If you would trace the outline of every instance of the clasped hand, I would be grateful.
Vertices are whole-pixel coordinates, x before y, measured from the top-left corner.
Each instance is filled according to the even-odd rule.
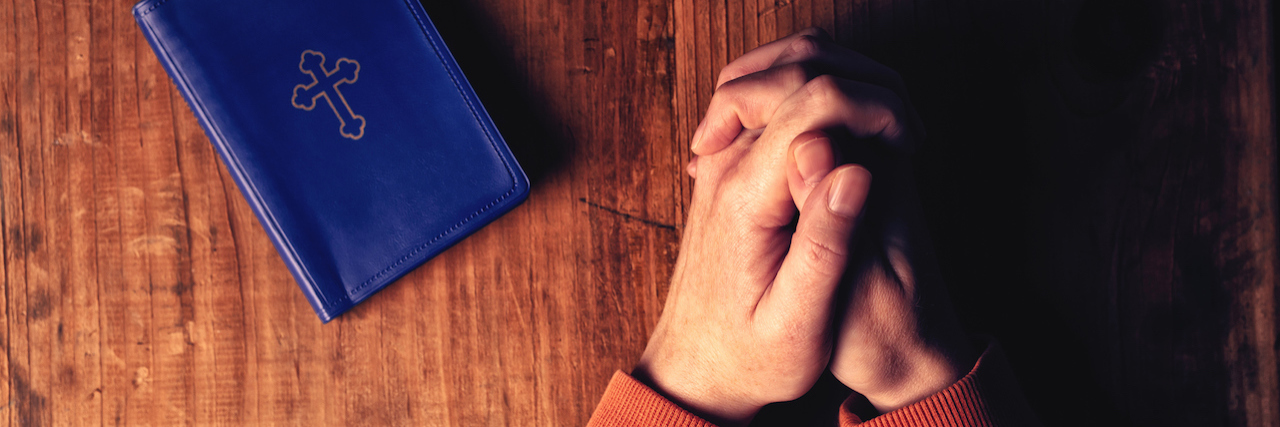
[[[883,413],[939,392],[963,376],[976,358],[955,322],[929,253],[906,155],[920,139],[920,125],[909,105],[903,83],[896,72],[831,42],[821,30],[811,29],[757,48],[723,68],[707,113],[691,141],[695,157],[688,170],[696,179],[689,216],[664,311],[633,375],[689,410],[719,424],[745,424],[767,403],[798,399],[828,369],[846,385],[867,398]]]

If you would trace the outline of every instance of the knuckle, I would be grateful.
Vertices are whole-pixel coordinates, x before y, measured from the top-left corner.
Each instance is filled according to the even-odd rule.
[[[752,90],[752,82],[747,79],[735,79],[726,82],[716,89],[712,96],[711,105],[726,105],[735,106],[748,97]]]
[[[888,140],[896,140],[905,136],[906,132],[901,120],[898,119],[898,114],[891,111],[887,111],[879,116],[877,126],[880,130],[880,136]]]
[[[799,34],[810,36],[825,38],[829,38],[829,35],[822,27],[812,26],[799,31]]]
[[[807,62],[796,62],[781,67],[778,71],[778,77],[782,82],[794,85],[793,87],[801,86],[818,75],[815,67]]]
[[[798,37],[788,45],[789,56],[803,58],[810,58],[820,53],[822,49],[822,39],[812,35],[805,34]]]
[[[766,113],[768,92],[763,86],[771,83],[757,79],[743,78],[730,81],[722,85],[713,95],[708,111],[715,109],[724,109],[735,113],[741,125],[750,128],[764,127],[759,121],[764,119],[762,115]],[[733,134],[719,136],[730,138],[737,134],[737,129],[733,129]],[[729,121],[730,117],[721,117],[722,121]],[[730,123],[717,123],[721,126],[728,126]]]
[[[822,75],[814,78],[807,83],[804,87],[805,93],[810,102],[820,106],[831,106],[843,103],[844,96],[836,78],[830,75]]]
[[[717,76],[717,81],[720,82],[719,86],[723,86],[728,83],[741,74],[740,67],[734,63],[730,63],[721,69]]]
[[[725,84],[713,94],[708,106],[706,119],[714,120],[708,124],[713,125],[711,129],[717,132],[731,120],[730,113],[740,116],[744,115],[744,111],[751,107],[750,102],[745,102],[748,96],[741,84],[736,80]]]
[[[737,81],[728,81],[715,88],[712,93],[711,98],[708,104],[708,108],[709,110],[721,104],[724,104],[734,91],[735,83]]]
[[[829,242],[824,242],[809,236],[805,236],[806,242],[805,249],[803,253],[805,264],[809,266],[816,273],[827,275],[835,273],[838,274],[835,270],[842,268],[847,254],[845,249],[832,244]]]
[[[743,128],[754,128],[756,124],[754,103],[748,102],[739,102],[735,101],[732,106],[728,108],[734,114],[719,114],[709,128],[708,135],[720,141],[727,141],[729,146],[738,142],[737,136]]]
[[[907,132],[905,123],[906,111],[905,102],[897,95],[886,89],[882,89],[885,93],[881,94],[880,99],[884,100],[881,113],[878,116],[878,121],[877,125],[880,130],[880,136],[887,139],[893,140],[905,137]]]

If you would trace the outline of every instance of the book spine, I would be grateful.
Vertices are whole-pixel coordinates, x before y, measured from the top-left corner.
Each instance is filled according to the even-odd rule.
[[[192,111],[246,199],[317,315],[326,323],[351,307],[353,303],[344,295],[339,298],[326,298],[287,242],[252,182],[246,175],[236,156],[218,130],[216,121],[212,120],[196,92],[192,89],[186,76],[170,55],[170,48],[162,38],[157,35],[154,26],[165,24],[151,12],[170,0],[142,0],[135,5],[132,12],[143,34],[165,70]],[[168,43],[181,43],[173,40]]]

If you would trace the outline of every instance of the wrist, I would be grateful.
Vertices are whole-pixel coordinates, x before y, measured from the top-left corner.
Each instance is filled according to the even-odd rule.
[[[633,378],[649,387],[680,407],[708,421],[721,426],[745,426],[751,421],[762,406],[747,402],[742,398],[734,396],[728,389],[698,379],[707,375],[670,374],[667,370],[655,367],[642,358],[631,374]]]
[[[957,382],[969,372],[978,356],[967,344],[961,343],[957,346],[933,346],[927,345],[887,346],[878,352],[872,352],[858,364],[865,368],[859,372],[872,372],[868,367],[881,367],[872,373],[856,378],[838,378],[852,389],[865,397],[882,414],[904,407],[927,398],[944,390]]]

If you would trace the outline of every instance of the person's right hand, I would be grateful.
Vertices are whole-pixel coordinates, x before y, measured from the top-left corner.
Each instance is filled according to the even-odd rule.
[[[919,119],[909,107],[902,79],[891,69],[835,44],[821,30],[811,29],[755,49],[725,67],[705,117],[695,133],[691,150],[700,157],[718,152],[744,130],[765,128],[765,134],[823,130],[831,137],[804,144],[793,144],[774,156],[785,156],[787,186],[797,206],[804,206],[809,195],[838,162],[831,155],[864,165],[876,176],[857,242],[849,242],[853,249],[845,280],[849,295],[845,312],[837,314],[840,326],[830,368],[840,381],[866,397],[882,412],[894,410],[938,392],[963,376],[976,358],[954,318],[930,250],[907,157],[922,137]],[[689,166],[689,174],[697,176],[697,158]]]

